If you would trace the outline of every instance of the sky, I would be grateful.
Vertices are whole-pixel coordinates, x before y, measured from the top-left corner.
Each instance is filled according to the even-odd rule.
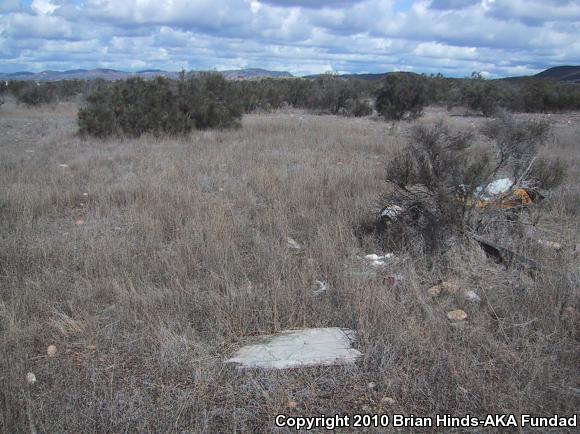
[[[476,71],[490,78],[533,74],[552,66],[580,63],[580,0],[0,0],[0,72],[109,68],[131,71],[146,69],[183,70],[220,70],[258,67],[301,75],[329,72],[348,73],[382,72],[400,70],[459,77],[467,76]]]

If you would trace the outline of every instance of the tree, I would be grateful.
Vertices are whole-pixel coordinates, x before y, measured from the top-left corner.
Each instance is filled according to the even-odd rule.
[[[410,73],[395,73],[386,76],[380,89],[377,94],[375,105],[377,111],[381,116],[387,120],[400,120],[405,118],[412,119],[419,117],[428,101],[426,82],[426,78]]]

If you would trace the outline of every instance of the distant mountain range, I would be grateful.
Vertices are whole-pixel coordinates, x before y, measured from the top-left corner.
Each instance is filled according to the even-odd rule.
[[[104,69],[100,68],[91,70],[81,69],[62,71],[44,71],[37,73],[28,72],[0,73],[0,80],[18,80],[51,81],[78,79],[85,80],[100,78],[107,80],[115,80],[133,77],[153,78],[159,76],[170,78],[177,78],[180,73],[154,69],[148,69],[135,72],[129,72],[111,69]],[[290,78],[294,76],[290,73],[285,71],[273,71],[257,68],[217,71],[228,79],[237,80],[244,80],[266,78]],[[558,66],[550,68],[531,77],[543,79],[553,79],[564,82],[580,83],[580,66]],[[346,78],[355,78],[367,80],[379,80],[394,72],[379,73],[345,74],[340,76]],[[305,76],[310,80],[322,74]],[[510,77],[505,79],[513,80],[527,77]]]
[[[580,83],[580,66],[560,66],[556,67],[550,68],[540,73],[535,75],[534,77],[539,78],[548,78],[555,79],[561,81],[567,82]]]
[[[0,80],[22,80],[45,81],[74,80],[72,79],[89,80],[99,78],[107,80],[116,80],[134,77],[151,78],[160,76],[170,78],[177,78],[180,72],[173,72],[156,69],[150,69],[133,72],[129,72],[111,69],[98,68],[89,70],[83,69],[79,69],[64,71],[43,71],[38,73],[34,73],[25,71],[12,73],[0,73]],[[229,79],[239,80],[265,78],[285,78],[294,77],[289,72],[283,71],[271,71],[263,69],[255,68],[253,69],[248,69],[217,71],[225,77]]]
[[[515,80],[525,78],[553,79],[564,82],[576,83],[580,83],[580,66],[560,66],[556,67],[553,67],[532,76],[528,76],[508,77],[500,80]],[[356,78],[366,80],[380,80],[390,74],[395,74],[401,72],[387,72],[383,73],[374,73],[352,74],[339,75],[345,78]],[[304,77],[312,79],[324,75],[322,74],[313,75]],[[414,73],[406,72],[410,74]]]

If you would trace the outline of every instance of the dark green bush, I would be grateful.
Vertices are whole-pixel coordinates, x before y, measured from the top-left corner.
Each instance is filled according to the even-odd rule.
[[[30,106],[37,106],[43,104],[55,103],[57,100],[56,84],[52,83],[39,83],[31,81],[22,81],[18,82],[8,82],[8,89],[16,99],[20,103]]]
[[[400,120],[405,118],[412,119],[419,117],[428,102],[427,82],[425,77],[410,73],[397,73],[388,75],[384,80],[381,88],[377,94],[375,105],[377,112],[387,120]]]
[[[358,117],[370,116],[373,112],[373,105],[366,100],[359,98],[350,98],[345,102],[345,106],[341,113],[347,116]]]
[[[115,82],[109,86],[104,86],[88,96],[86,106],[79,110],[78,121],[81,134],[102,137],[113,135],[139,136],[144,133],[163,134],[182,134],[194,129],[219,128],[230,127],[238,122],[242,114],[242,108],[234,85],[217,74],[203,74],[175,81],[159,78],[149,81],[138,78]]]

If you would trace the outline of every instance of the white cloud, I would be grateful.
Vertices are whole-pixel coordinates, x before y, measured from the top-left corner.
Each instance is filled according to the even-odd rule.
[[[29,8],[14,9],[15,0],[4,0],[0,9],[0,62],[13,69],[61,69],[98,66],[125,68],[201,69],[247,67],[263,67],[303,74],[328,71],[373,72],[401,69],[465,76],[476,70],[486,71],[492,76],[526,73],[563,63],[576,63],[580,57],[580,3],[564,0],[552,0],[551,5],[539,0],[417,0],[412,3],[407,0],[243,0],[86,0],[80,3],[69,0],[34,0]]]
[[[32,10],[39,14],[44,15],[49,15],[55,12],[60,6],[54,4],[49,0],[33,0],[31,4]]]

